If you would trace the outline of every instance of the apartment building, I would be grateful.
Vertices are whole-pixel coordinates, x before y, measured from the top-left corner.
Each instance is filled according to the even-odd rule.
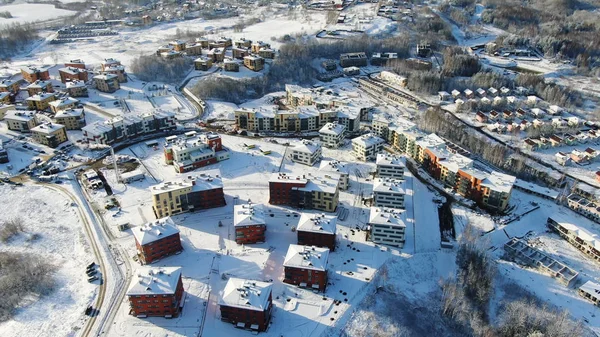
[[[562,238],[566,240],[572,245],[589,257],[596,261],[600,261],[600,242],[597,235],[581,227],[576,225],[557,214],[548,217],[547,226],[552,230],[559,234]]]
[[[350,170],[347,165],[341,162],[333,160],[335,161],[321,161],[319,168],[320,174],[325,174],[332,173],[335,175],[339,175],[340,179],[339,180],[339,188],[342,190],[347,190],[349,186],[349,180]]]
[[[592,281],[588,281],[578,288],[578,294],[582,297],[593,303],[594,305],[599,306],[600,304],[600,284],[597,283]]]
[[[63,83],[80,80],[79,81],[87,82],[88,80],[88,74],[87,70],[83,68],[70,67],[67,67],[59,69],[59,73],[61,80],[62,84]]]
[[[175,113],[159,110],[133,115],[118,116],[108,120],[87,125],[82,128],[84,138],[88,143],[107,144],[107,145],[145,135],[168,132],[176,129],[175,117]]]
[[[41,93],[26,98],[26,102],[29,109],[32,110],[44,110],[50,107],[49,103],[57,99],[54,93]]]
[[[16,80],[4,79],[0,81],[0,92],[8,92],[13,94],[17,94],[19,92],[20,88],[20,81]]]
[[[62,110],[57,112],[52,119],[56,123],[61,124],[65,126],[67,130],[80,130],[86,126],[85,113],[83,108],[77,108],[73,109]]]
[[[404,210],[393,209],[382,207],[371,207],[370,209],[368,225],[370,238],[374,243],[387,245],[396,247],[403,248],[405,241],[406,228],[405,217],[406,214]]]
[[[109,68],[121,65],[121,63],[120,61],[113,58],[106,58],[108,59],[104,59],[101,63],[101,69],[102,71],[106,71]]]
[[[370,133],[352,139],[352,153],[357,160],[366,161],[375,159],[377,154],[381,152],[385,143],[385,140]]]
[[[165,217],[186,212],[223,206],[226,204],[224,196],[222,179],[219,170],[212,170],[198,174],[190,175],[176,180],[164,182],[150,187],[153,203],[153,210],[157,218]]]
[[[237,328],[249,330],[255,333],[266,331],[269,325],[272,313],[272,283],[230,277],[223,291],[223,294],[219,301],[221,320],[227,322],[231,323]],[[224,332],[225,336],[228,333]]]
[[[0,120],[4,119],[5,116],[7,112],[12,110],[15,111],[15,105],[9,104],[0,103]]]
[[[404,179],[404,173],[406,169],[405,158],[400,156],[390,154],[382,153],[378,153],[376,159],[376,173],[377,177],[381,178],[400,179]]]
[[[257,54],[262,49],[269,49],[271,45],[262,41],[258,41],[256,42],[251,44],[251,52]]]
[[[335,250],[336,242],[336,233],[337,215],[326,215],[325,213],[303,212],[300,218],[296,229],[297,235],[298,245],[330,248],[328,249],[333,252]]]
[[[212,67],[213,63],[212,59],[205,57],[201,57],[194,60],[194,66],[195,70],[203,71],[207,71]]]
[[[331,148],[337,148],[343,145],[344,140],[344,136],[346,128],[345,126],[335,122],[333,123],[328,123],[319,130],[319,135],[321,143],[326,147]]]
[[[290,150],[290,159],[294,162],[310,166],[312,166],[321,159],[322,151],[321,144],[316,143],[310,140],[301,140],[291,144],[289,148]]]
[[[87,85],[82,81],[72,81],[66,83],[66,89],[69,96],[74,97],[88,97],[88,92]]]
[[[562,263],[556,260],[539,250],[530,246],[520,239],[516,238],[512,238],[503,246],[507,257],[508,258],[518,263],[526,266],[535,268],[551,276],[567,287],[571,285],[578,276],[578,272]]]
[[[340,65],[345,68],[345,67],[349,67],[353,66],[356,67],[367,66],[368,64],[368,60],[365,52],[356,52],[354,53],[345,53],[340,55]]]
[[[43,123],[31,129],[32,135],[35,141],[41,144],[54,148],[68,140],[65,126],[60,124],[48,123]]]
[[[43,67],[27,66],[23,66],[25,67],[21,67],[21,73],[23,77],[23,79],[30,83],[32,83],[38,80],[50,80],[50,76],[49,73],[48,68]]]
[[[327,285],[327,266],[330,248],[324,248],[291,244],[284,259],[284,278],[283,282],[305,288],[324,292]]]
[[[147,267],[139,267],[133,273],[131,284],[126,294],[128,297],[130,308],[129,314],[139,318],[152,317],[163,317],[168,318],[177,317],[180,313],[184,305],[183,298],[184,290],[182,280],[182,267]]]
[[[265,242],[266,222],[266,216],[263,205],[259,204],[253,204],[250,202],[243,204],[234,206],[234,217],[233,222],[235,230],[235,240],[237,244],[249,244]]]
[[[600,206],[594,202],[576,193],[571,193],[567,198],[568,207],[580,214],[596,222],[600,222]]]
[[[223,63],[223,69],[224,71],[233,72],[239,72],[239,63],[234,60],[229,59],[225,59]]]
[[[410,95],[402,91],[389,86],[381,82],[365,77],[359,79],[359,88],[371,94],[381,98],[393,104],[401,104],[408,107],[417,108],[419,103],[419,101]]]
[[[48,103],[49,106],[51,111],[56,114],[57,113],[63,110],[73,109],[76,108],[76,107],[79,102],[78,100],[70,97],[62,97],[62,98],[52,101]]]
[[[229,151],[223,148],[220,135],[211,132],[198,135],[193,132],[189,135],[180,136],[166,143],[164,147],[164,157],[167,164],[174,166],[176,172],[181,173],[187,172],[228,159],[229,159]]]
[[[276,205],[285,205],[302,208],[319,210],[329,212],[334,212],[337,207],[339,199],[339,191],[338,184],[340,175],[326,174],[320,177],[309,173],[302,176],[291,176],[284,173],[274,173],[269,181],[269,203]]]
[[[132,231],[136,245],[138,259],[142,265],[149,264],[168,256],[181,252],[183,248],[181,244],[180,233],[171,217],[166,217],[145,224],[141,226],[133,228]]]
[[[225,49],[223,48],[216,48],[209,50],[209,52],[207,54],[208,57],[215,63],[223,62],[225,57]]]
[[[375,207],[384,207],[398,209],[403,209],[406,191],[403,187],[404,185],[404,180],[399,180],[387,178],[375,178],[373,181],[373,203]]]
[[[21,132],[29,132],[37,125],[36,116],[35,112],[29,112],[13,110],[7,110],[4,116],[4,119],[6,123],[9,130]]]
[[[249,69],[253,71],[257,72],[263,69],[264,69],[264,58],[261,57],[256,55],[249,55],[243,57],[244,66]]]
[[[51,81],[49,80],[38,80],[26,86],[26,90],[27,90],[29,96],[33,96],[37,94],[46,93],[50,93],[54,92],[54,88]]]
[[[97,75],[93,77],[94,83],[97,90],[108,93],[112,93],[120,89],[120,84],[117,75],[113,74],[106,73],[106,74]]]
[[[3,105],[8,104],[11,102],[11,98],[12,94],[8,92],[0,92],[0,105]]]
[[[241,38],[233,42],[233,46],[236,48],[245,48],[247,49],[251,47],[252,43],[252,41],[245,38]]]
[[[264,59],[274,59],[275,57],[275,52],[273,49],[267,48],[261,48],[258,53],[258,56]]]
[[[75,68],[86,69],[86,66],[84,62],[80,59],[77,59],[73,60],[68,61],[70,62],[65,62],[64,66],[67,67],[71,67]]]
[[[110,58],[104,60],[101,65],[102,74],[107,75],[107,74],[116,75],[119,83],[127,82],[127,75],[125,71],[125,67],[119,61],[115,59]]]

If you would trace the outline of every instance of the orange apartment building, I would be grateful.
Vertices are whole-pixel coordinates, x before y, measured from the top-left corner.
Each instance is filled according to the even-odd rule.
[[[38,80],[50,80],[50,77],[49,72],[47,68],[41,68],[30,66],[26,66],[21,68],[21,73],[23,77],[27,82],[32,83]]]
[[[78,80],[86,82],[88,81],[88,74],[87,70],[81,68],[73,67],[67,67],[59,69],[59,73],[61,80],[62,83],[65,83]]]
[[[44,93],[50,93],[54,92],[54,89],[52,85],[51,81],[41,80],[37,80],[26,87],[27,93],[28,91],[29,96],[33,96],[37,94]]]

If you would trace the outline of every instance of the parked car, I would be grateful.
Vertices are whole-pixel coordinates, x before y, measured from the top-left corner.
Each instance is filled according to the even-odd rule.
[[[98,276],[93,276],[88,278],[88,282],[90,282],[90,283],[95,281],[99,279]]]

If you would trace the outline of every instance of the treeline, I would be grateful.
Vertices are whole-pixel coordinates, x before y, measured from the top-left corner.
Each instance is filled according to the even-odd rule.
[[[443,53],[444,62],[442,66],[442,71],[445,76],[471,76],[478,72],[481,67],[478,58],[474,55],[469,54],[464,48],[456,47],[447,47]]]
[[[141,55],[133,60],[131,64],[131,72],[138,78],[143,81],[159,81],[174,84],[178,83],[185,78],[191,69],[193,61],[187,58],[182,57],[168,60],[156,55]]]
[[[239,104],[245,100],[259,97],[269,92],[284,90],[285,84],[296,84],[307,85],[313,83],[319,71],[311,65],[314,59],[323,58],[339,59],[340,53],[363,51],[369,54],[380,51],[395,52],[400,57],[407,57],[409,41],[407,36],[398,36],[384,39],[365,35],[360,37],[352,38],[341,41],[324,41],[310,40],[306,41],[301,39],[282,45],[277,56],[270,65],[267,73],[262,78],[242,79],[244,80],[207,79],[200,81],[191,89],[198,97],[231,101]]]
[[[38,34],[35,28],[28,24],[21,24],[15,23],[10,25],[5,26],[0,29],[0,58],[5,59],[9,58],[20,52],[33,41],[39,38]]]

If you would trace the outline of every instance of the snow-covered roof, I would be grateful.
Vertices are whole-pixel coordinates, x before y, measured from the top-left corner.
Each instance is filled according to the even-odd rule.
[[[52,134],[57,131],[65,128],[65,126],[61,124],[51,123],[46,123],[39,125],[31,129],[31,132],[35,132],[47,134]]]
[[[211,189],[223,188],[223,185],[221,177],[220,170],[217,169],[211,170],[200,173],[190,173],[186,174],[186,177],[171,181],[164,182],[150,187],[152,195],[160,194],[185,188],[191,188],[191,192],[213,190]]]
[[[555,199],[559,196],[559,192],[548,188],[543,187],[533,183],[522,180],[517,178],[514,183],[514,185],[522,189],[527,190],[550,197],[550,198]],[[563,158],[568,156],[564,153],[558,152],[556,155],[562,154]]]
[[[511,190],[515,182],[516,177],[498,172],[494,170],[487,178],[482,181],[481,185],[489,188],[495,191],[506,193],[510,193]]]
[[[58,71],[61,72],[67,73],[73,75],[77,75],[78,73],[87,72],[87,71],[88,70],[75,67],[66,67],[58,69],[60,70]]]
[[[36,80],[27,86],[26,88],[45,88],[52,85],[51,81],[43,80]]]
[[[281,183],[306,184],[308,181],[306,175],[288,175],[285,173],[273,173],[270,178],[268,182]]]
[[[83,81],[77,80],[73,81],[71,81],[66,83],[66,87],[67,89],[81,87],[86,87],[86,85]]]
[[[548,217],[553,220],[569,231],[575,234],[579,238],[585,241],[597,250],[600,250],[600,242],[597,234],[595,234],[574,224],[570,221],[567,220],[562,216],[558,214],[554,214]]]
[[[401,210],[388,208],[376,207],[371,207],[369,217],[369,224],[376,224],[393,226],[402,227],[406,227],[405,220],[404,222],[405,214],[405,210]]]
[[[93,79],[98,80],[102,80],[106,81],[109,80],[113,80],[117,78],[117,75],[108,73],[104,73],[106,74],[102,74],[94,76]]]
[[[236,278],[230,278],[225,286],[222,297],[219,301],[219,305],[227,306],[259,311],[263,311],[267,309],[269,304],[269,300],[272,290],[272,283]]]
[[[337,216],[323,213],[303,212],[301,216],[297,226],[297,231],[301,231],[335,235],[336,233]]]
[[[84,114],[84,110],[80,108],[76,108],[74,109],[70,109],[62,110],[56,113],[54,117],[56,118],[71,117],[79,117],[83,115]]]
[[[175,294],[182,271],[182,267],[153,267],[149,266],[145,267],[141,266],[135,271],[132,279],[132,283],[127,293],[128,296],[143,295],[171,295]]]
[[[440,165],[445,167],[451,172],[457,173],[459,169],[471,167],[473,160],[470,159],[460,154],[454,154],[444,159],[439,161]]]
[[[233,221],[234,227],[242,226],[261,225],[265,225],[265,215],[264,206],[261,204],[244,203],[246,204],[236,205],[234,207],[234,219]]]
[[[392,154],[378,153],[376,159],[376,165],[379,166],[386,166],[391,167],[404,168],[405,166],[405,158],[401,156],[393,155]]]
[[[39,72],[43,72],[48,71],[48,68],[46,67],[25,66],[24,66],[20,68],[22,69],[21,70],[27,73],[32,74]]]
[[[291,244],[284,259],[284,267],[289,267],[325,271],[327,268],[328,256],[330,251],[329,248],[325,248],[310,246]]]
[[[333,194],[338,190],[340,175],[335,174],[333,173],[325,174],[321,176],[317,176],[310,174],[306,177],[310,178],[304,187],[297,188],[302,191],[314,191]]]
[[[445,144],[445,141],[437,135],[433,133],[432,133],[416,141],[416,145],[421,147],[422,148],[431,148],[440,146]]]
[[[346,164],[333,160],[335,161],[321,161],[319,169],[319,171],[329,172],[333,172],[341,175],[344,174],[349,174],[349,170]]]
[[[176,226],[174,222],[171,217],[166,217],[145,224],[141,226],[132,229],[132,232],[137,242],[141,245],[145,245],[179,233],[180,231],[174,226]]]
[[[4,79],[0,81],[0,87],[7,87],[19,82],[17,80]]]
[[[366,148],[385,143],[385,140],[381,138],[370,133],[352,139],[352,143],[354,144],[361,145]]]
[[[292,151],[311,154],[311,155],[319,151],[321,151],[321,144],[308,140],[304,139],[297,142],[292,143]]]
[[[57,108],[68,105],[75,104],[79,102],[78,100],[70,97],[66,97],[50,102],[49,105],[54,107]]]
[[[53,93],[40,93],[26,98],[27,101],[41,101],[46,100],[46,99],[55,97],[55,94]]]
[[[599,298],[600,296],[600,284],[597,283],[592,281],[588,281],[578,288],[580,289],[579,290],[585,291],[584,292],[592,295],[597,298]]]
[[[333,123],[327,123],[321,128],[319,132],[323,134],[338,135],[343,134],[345,130],[345,126],[341,124]]]
[[[406,192],[403,187],[404,181],[398,179],[380,178],[375,178],[373,181],[373,192],[380,192],[396,194],[405,194]]]

